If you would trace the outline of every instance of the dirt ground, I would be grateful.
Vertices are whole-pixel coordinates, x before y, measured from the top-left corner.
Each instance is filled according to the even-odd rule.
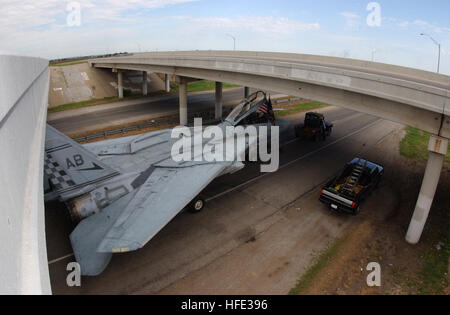
[[[450,213],[450,165],[446,165],[443,171],[433,207],[419,245],[413,246],[406,243],[404,238],[414,209],[425,168],[426,162],[417,160],[411,161],[399,155],[398,144],[405,133],[401,130],[381,144],[387,149],[380,148],[367,153],[367,158],[380,163],[386,167],[385,180],[372,197],[379,202],[371,202],[359,217],[359,221],[343,239],[336,254],[331,257],[325,267],[300,294],[388,294],[396,295],[405,294],[449,294],[448,280],[449,272],[447,271],[447,281],[442,292],[424,282],[423,274],[427,256],[443,250],[439,245],[444,234],[448,234]],[[381,287],[369,288],[366,284],[366,267],[369,262],[378,262],[381,267]]]

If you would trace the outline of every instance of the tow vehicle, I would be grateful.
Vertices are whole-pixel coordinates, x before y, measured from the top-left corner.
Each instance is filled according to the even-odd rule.
[[[361,203],[373,190],[377,188],[385,169],[381,166],[366,160],[360,158],[356,158],[346,165],[346,166],[340,175],[336,177],[329,182],[322,188],[319,200],[328,206],[333,212],[342,212],[357,215],[359,212]]]
[[[305,119],[303,124],[298,124],[295,128],[296,137],[299,138],[308,140],[312,139],[317,142],[320,140],[324,141],[327,137],[331,135],[333,127],[332,123],[326,121],[324,115],[314,112],[310,112],[305,115]]]

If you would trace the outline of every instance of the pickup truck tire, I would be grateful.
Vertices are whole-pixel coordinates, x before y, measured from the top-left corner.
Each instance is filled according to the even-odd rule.
[[[316,142],[320,142],[319,141],[321,137],[317,132],[314,137],[314,141]]]
[[[353,214],[355,216],[357,216],[360,212],[360,208],[358,205],[358,207],[354,209]]]
[[[375,189],[378,189],[381,181],[383,177],[384,173],[381,173],[379,176],[375,185]]]

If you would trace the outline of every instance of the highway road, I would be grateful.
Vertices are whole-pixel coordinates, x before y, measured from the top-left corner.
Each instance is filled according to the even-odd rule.
[[[312,254],[323,250],[331,240],[342,235],[346,230],[358,221],[359,217],[332,214],[317,201],[321,185],[340,170],[344,164],[357,155],[364,155],[403,126],[371,116],[335,107],[324,109],[326,117],[334,123],[335,128],[332,136],[324,142],[304,142],[291,137],[281,152],[281,169],[276,173],[260,174],[258,164],[248,164],[243,171],[216,179],[203,193],[209,199],[204,212],[195,215],[185,212],[181,213],[141,250],[130,253],[115,255],[105,272],[97,277],[83,277],[81,287],[69,288],[66,284],[66,265],[73,260],[68,235],[72,227],[66,215],[64,204],[53,203],[46,206],[47,246],[52,289],[54,294],[159,294],[286,294],[294,285],[299,276],[311,262]],[[362,215],[374,210],[376,201],[371,196],[362,207]],[[303,113],[288,117],[293,122],[302,121]]]
[[[113,126],[171,115],[178,115],[179,101],[177,93],[168,96],[156,97],[92,106],[80,109],[53,113],[48,115],[48,123],[62,132],[69,135],[88,131],[97,130]],[[193,112],[205,110],[214,110],[215,95],[213,91],[190,93],[188,97],[188,111]],[[244,97],[244,88],[234,88],[223,91],[223,98],[224,106],[228,106],[237,105]]]

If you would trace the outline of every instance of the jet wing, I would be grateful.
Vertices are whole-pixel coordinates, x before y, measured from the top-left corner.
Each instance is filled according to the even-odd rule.
[[[113,139],[85,144],[84,147],[95,154],[99,156],[126,155],[134,154],[142,150],[154,147],[160,144],[171,140],[171,129],[167,129],[147,133],[135,136]]]
[[[136,250],[142,247],[151,239],[167,224],[194,198],[215,178],[220,175],[229,164],[225,163],[210,163],[185,166],[171,167],[155,167],[140,188],[112,204],[99,213],[84,220],[77,226],[70,236],[76,259],[80,263],[82,275],[97,275],[102,272],[110,260],[112,253],[126,252]]]

